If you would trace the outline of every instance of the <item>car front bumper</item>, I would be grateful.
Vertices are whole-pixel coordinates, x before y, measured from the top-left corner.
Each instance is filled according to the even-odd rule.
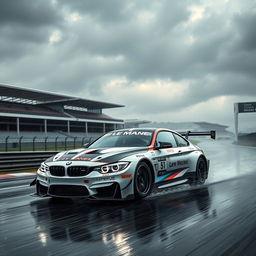
[[[135,167],[131,164],[128,168],[123,171],[117,172],[119,173],[102,174],[96,171],[91,171],[87,176],[71,177],[66,175],[61,177],[57,176],[53,176],[49,171],[43,172],[38,168],[37,175],[35,183],[36,185],[36,194],[39,196],[63,197],[68,198],[81,197],[95,199],[128,199],[133,197],[133,181],[134,171]]]

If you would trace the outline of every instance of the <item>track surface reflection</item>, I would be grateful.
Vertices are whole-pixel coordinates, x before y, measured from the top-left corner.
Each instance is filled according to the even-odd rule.
[[[205,186],[187,190],[187,187],[176,189],[161,191],[144,200],[138,201],[120,202],[110,201],[106,202],[100,201],[95,202],[84,200],[57,200],[45,198],[39,199],[28,195],[33,192],[33,188],[20,186],[23,181],[18,183],[20,187],[8,189],[6,184],[0,192],[0,255],[107,255],[255,255],[256,247],[256,190],[255,186],[256,174],[253,170],[251,165],[255,160],[249,160],[243,149],[239,149],[240,165],[236,164],[234,157],[237,153],[237,148],[231,149],[232,160],[225,162],[225,152],[220,160],[224,163],[220,171],[221,164],[216,162],[220,146],[205,147],[212,157],[212,167],[210,171],[214,172]],[[217,178],[225,171],[232,170],[229,177],[220,183]],[[238,170],[229,166],[239,166],[240,175],[231,175]],[[249,167],[251,171],[243,171],[242,167]],[[251,157],[255,150],[249,150]],[[227,143],[222,147],[230,147]],[[12,186],[15,186],[15,182],[11,182]]]

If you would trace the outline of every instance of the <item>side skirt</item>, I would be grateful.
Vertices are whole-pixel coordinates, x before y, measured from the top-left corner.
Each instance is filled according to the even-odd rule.
[[[185,179],[178,181],[167,184],[162,185],[158,186],[158,189],[167,188],[168,187],[177,186],[183,184],[188,183],[188,179]]]
[[[154,185],[154,189],[159,188],[163,188],[173,186],[189,183],[188,184],[194,179],[194,173],[187,173],[182,176],[183,177],[176,178],[169,180],[155,183]]]

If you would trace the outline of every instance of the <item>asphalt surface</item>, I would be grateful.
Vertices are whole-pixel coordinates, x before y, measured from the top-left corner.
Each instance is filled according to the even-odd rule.
[[[29,195],[35,191],[28,186],[29,180],[3,181],[0,185],[0,255],[123,255],[240,255],[256,255],[256,164],[255,149],[233,146],[229,141],[223,142],[218,141],[214,142],[204,141],[200,144],[211,160],[211,172],[206,185],[192,189],[188,186],[161,191],[152,195],[145,200],[125,202],[95,202],[84,200],[55,200],[47,198],[39,199]]]

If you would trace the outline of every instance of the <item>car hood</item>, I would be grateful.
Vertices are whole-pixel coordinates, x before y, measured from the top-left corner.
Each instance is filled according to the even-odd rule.
[[[136,154],[146,153],[148,149],[147,148],[137,147],[121,147],[117,148],[113,147],[115,148],[107,148],[87,149],[83,149],[85,148],[66,151],[61,152],[50,158],[45,161],[46,162],[68,161],[86,161],[95,162],[110,163],[118,161],[126,157]]]

